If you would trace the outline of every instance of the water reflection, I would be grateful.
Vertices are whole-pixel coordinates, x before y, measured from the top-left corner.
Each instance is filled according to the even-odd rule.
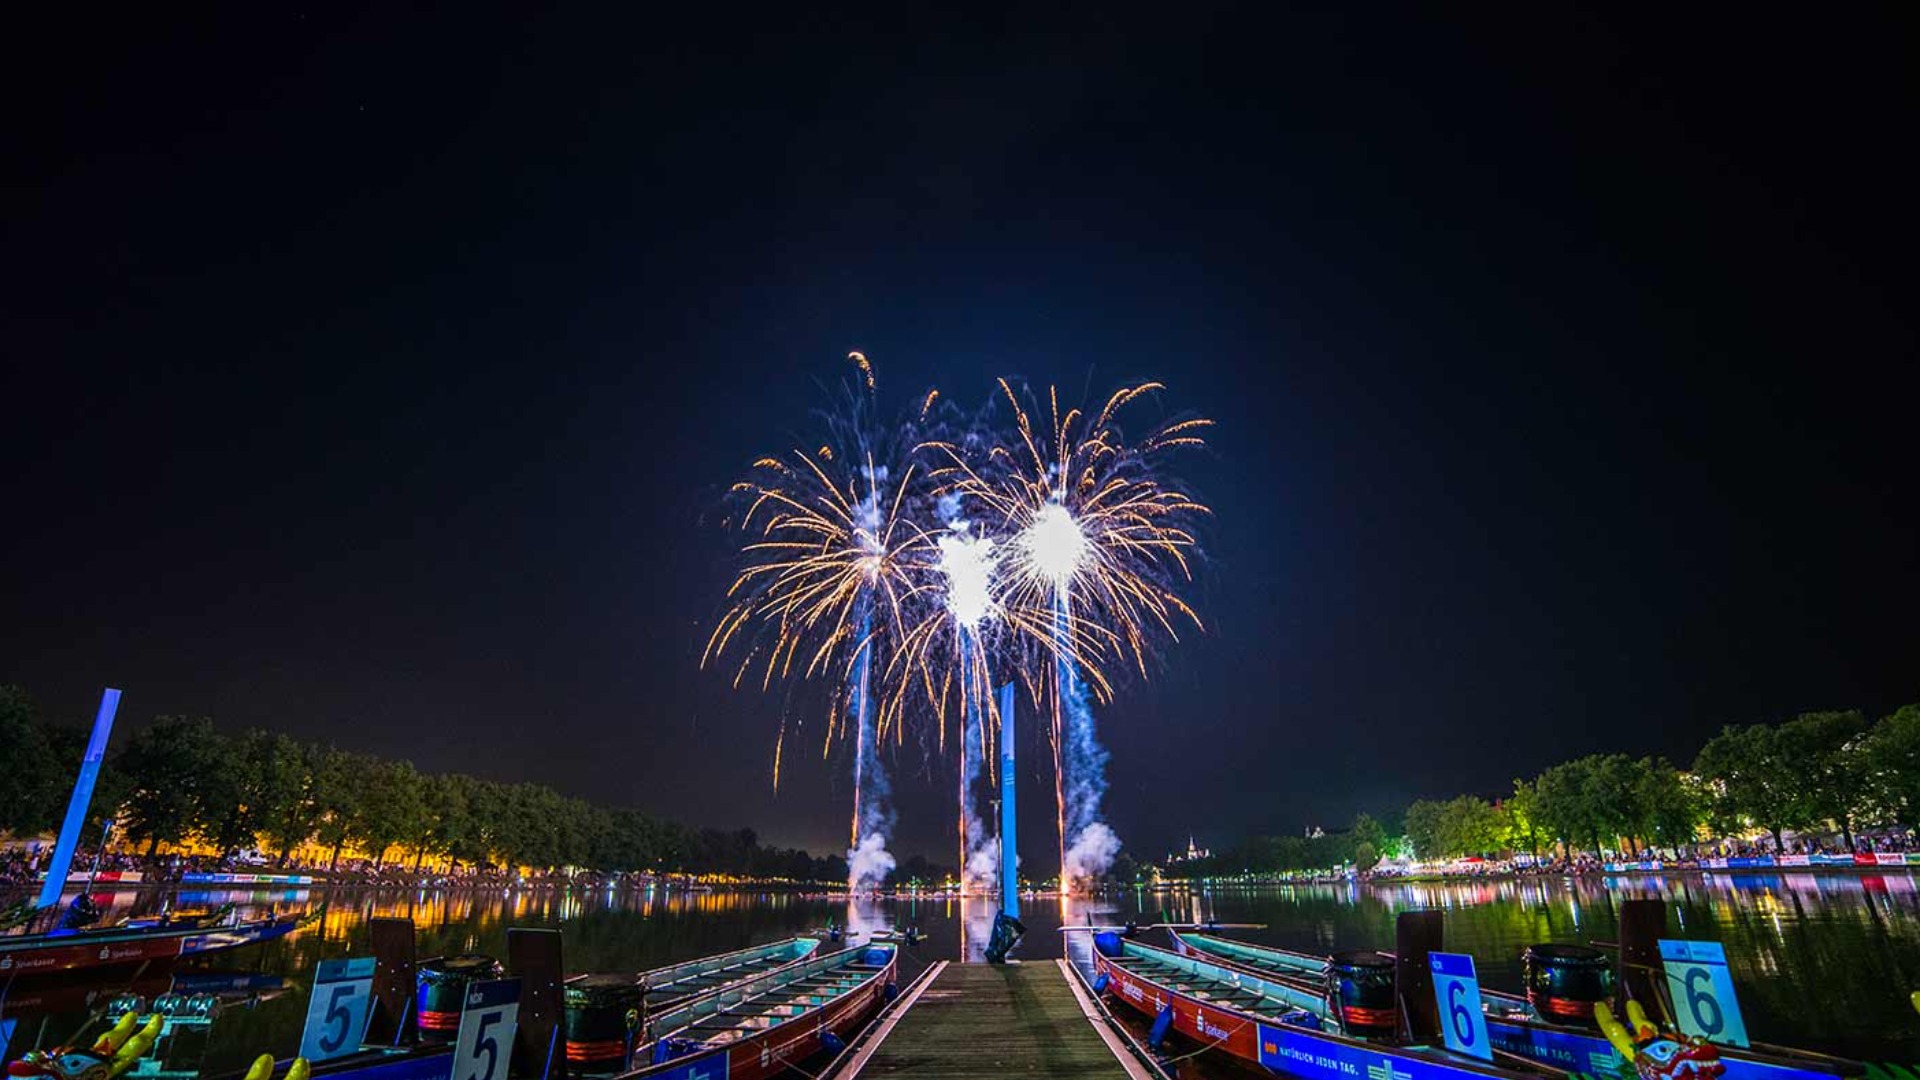
[[[1920,1019],[1907,1003],[1908,990],[1920,985],[1920,894],[1911,875],[1718,874],[1583,881],[1550,878],[1459,883],[1335,884],[1127,891],[1092,900],[1033,899],[1022,904],[1028,933],[1015,955],[1032,962],[1063,955],[1085,964],[1091,935],[1058,933],[1063,925],[1179,920],[1264,923],[1266,929],[1234,931],[1238,937],[1305,951],[1391,947],[1395,914],[1428,907],[1444,910],[1449,948],[1475,953],[1483,982],[1514,991],[1521,985],[1520,953],[1529,943],[1607,943],[1617,935],[1618,901],[1626,897],[1657,896],[1667,900],[1672,934],[1724,941],[1751,1031],[1773,1041],[1898,1062],[1920,1061]],[[291,994],[263,996],[227,1011],[213,1027],[207,1068],[232,1068],[263,1051],[285,1056],[297,1045],[310,975],[318,960],[366,951],[366,921],[373,916],[403,916],[416,922],[421,957],[472,951],[503,957],[508,926],[561,928],[567,968],[574,972],[634,971],[840,925],[861,939],[892,929],[918,928],[922,943],[902,949],[902,978],[910,979],[935,959],[981,958],[998,907],[993,901],[947,897],[857,901],[784,893],[518,888],[505,891],[193,892],[172,898],[177,907],[234,902],[249,912],[328,905],[318,926],[288,939],[218,957],[220,967],[287,979]],[[99,896],[110,917],[151,911],[166,899],[159,893],[129,892]]]

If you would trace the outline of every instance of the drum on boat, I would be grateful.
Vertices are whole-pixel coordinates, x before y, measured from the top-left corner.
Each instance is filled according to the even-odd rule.
[[[1393,959],[1375,951],[1358,950],[1334,953],[1328,960],[1328,996],[1347,1030],[1355,1035],[1390,1036],[1397,1032],[1398,1012],[1395,996],[1395,965]]]
[[[624,1067],[632,1038],[642,1022],[644,989],[632,976],[613,974],[586,975],[568,982],[564,990],[565,1053],[569,1067],[588,1072],[614,1072]]]
[[[429,960],[421,963],[417,977],[418,987],[416,1009],[420,1038],[427,1042],[450,1042],[457,1032],[465,994],[469,983],[501,978],[502,966],[489,955],[467,954]]]
[[[1526,998],[1541,1018],[1556,1023],[1590,1026],[1594,1024],[1594,1004],[1613,998],[1615,974],[1610,958],[1598,949],[1577,945],[1537,944],[1528,947],[1523,955]]]

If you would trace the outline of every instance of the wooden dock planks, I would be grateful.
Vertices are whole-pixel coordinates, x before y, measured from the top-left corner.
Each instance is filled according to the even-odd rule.
[[[1126,1080],[1129,1072],[1088,1019],[1059,964],[1038,961],[1004,966],[947,964],[865,1057],[854,1074],[863,1079],[909,1074],[915,1077],[1094,1077]]]

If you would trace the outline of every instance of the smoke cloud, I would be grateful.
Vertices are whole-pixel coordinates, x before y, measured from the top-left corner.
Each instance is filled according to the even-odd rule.
[[[863,641],[871,629],[871,600],[862,601],[861,631],[863,640],[850,676],[849,701],[856,731],[855,771],[856,803],[856,845],[848,852],[850,892],[870,891],[880,887],[897,862],[887,850],[887,840],[895,823],[890,785],[878,753],[878,737],[870,694],[871,646]]]
[[[887,839],[880,831],[863,831],[858,847],[848,850],[850,889],[855,892],[865,892],[878,888],[885,878],[896,867],[896,860],[886,848]]]
[[[966,875],[969,890],[984,895],[996,895],[999,888],[1000,843],[998,837],[989,837],[975,846],[968,859]]]
[[[1101,802],[1107,788],[1106,769],[1110,755],[1096,737],[1093,713],[1084,687],[1071,660],[1062,662],[1063,751],[1066,848],[1063,870],[1064,885],[1069,889],[1102,876],[1111,866],[1121,847],[1120,839],[1102,819]]]
[[[982,718],[977,704],[969,706],[963,725],[962,744],[963,757],[962,812],[965,823],[968,848],[962,872],[962,892],[967,893],[986,893],[997,887],[997,862],[998,842],[989,836],[979,813],[978,792],[984,760]]]

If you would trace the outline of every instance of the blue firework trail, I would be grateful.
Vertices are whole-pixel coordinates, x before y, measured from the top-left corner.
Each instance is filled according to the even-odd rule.
[[[992,407],[961,422],[948,404],[928,427],[936,393],[899,425],[874,424],[873,367],[856,352],[860,372],[843,413],[826,414],[828,443],[755,462],[753,477],[732,489],[744,507],[737,521],[749,537],[726,611],[712,632],[702,664],[735,655],[734,683],[829,677],[835,686],[826,746],[848,735],[855,742],[850,887],[876,887],[894,864],[885,844],[896,822],[881,744],[920,724],[924,747],[946,753],[947,721],[957,718],[962,882],[976,886],[989,875],[966,872],[990,844],[977,802],[989,749],[989,669],[1018,680],[1052,717],[1045,729],[1052,749],[1063,885],[1072,888],[1103,873],[1120,845],[1102,816],[1109,753],[1098,740],[1095,706],[1112,700],[1118,676],[1145,673],[1160,643],[1201,622],[1181,596],[1198,549],[1192,527],[1208,508],[1162,480],[1156,457],[1172,448],[1200,445],[1207,419],[1174,417],[1137,442],[1122,437],[1118,415],[1162,390],[1156,382],[1122,388],[1097,409],[1082,412],[1001,379],[997,398],[1014,409],[1012,427],[992,421]],[[786,732],[784,723],[773,756],[776,789]]]

